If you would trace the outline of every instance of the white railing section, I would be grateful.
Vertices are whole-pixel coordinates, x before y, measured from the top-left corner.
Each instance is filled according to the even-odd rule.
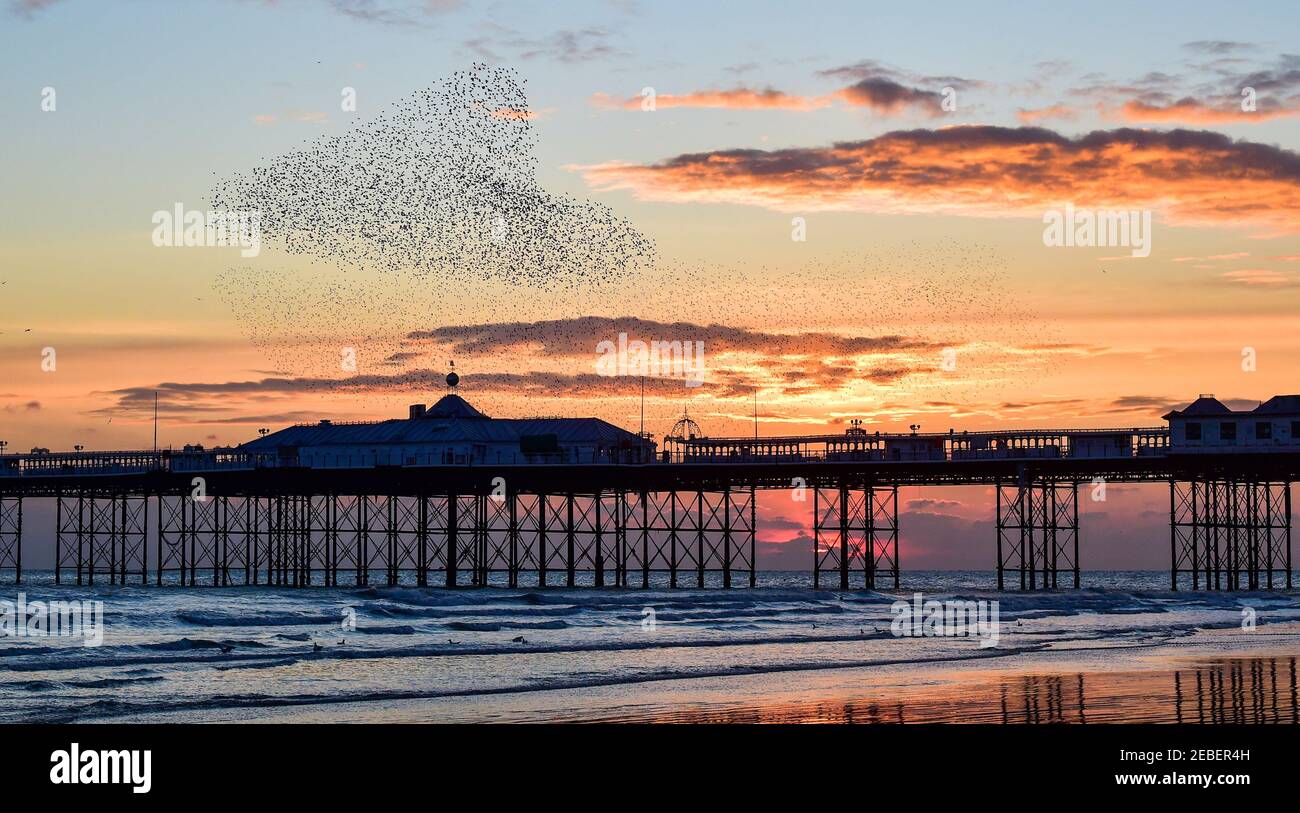
[[[271,451],[249,451],[235,447],[200,450],[35,452],[28,454],[0,455],[0,477],[123,475],[168,472],[245,471],[268,468],[358,469],[366,468],[519,465],[595,465],[791,463],[814,462],[951,462],[990,460],[1096,459],[1162,456],[1170,453],[1170,434],[1167,428],[1128,429],[1010,430],[1003,431],[894,434],[855,432],[833,435],[750,438],[665,438],[665,448],[651,456],[644,448],[566,449],[550,453],[486,450],[473,453],[446,451],[413,454],[387,450],[362,453],[311,451],[287,447]]]

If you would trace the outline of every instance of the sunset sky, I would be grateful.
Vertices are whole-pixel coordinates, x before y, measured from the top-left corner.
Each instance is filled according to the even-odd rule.
[[[1240,408],[1300,386],[1300,15],[1291,3],[1253,3],[1235,12],[1180,2],[1062,4],[938,3],[929,11],[863,2],[707,4],[645,1],[519,4],[465,0],[207,0],[183,3],[4,0],[0,13],[0,172],[0,436],[10,448],[139,448],[151,444],[153,392],[158,392],[161,444],[235,444],[296,420],[391,418],[446,391],[435,384],[454,359],[465,398],[492,415],[594,415],[636,430],[640,379],[596,376],[597,343],[619,337],[705,342],[704,385],[654,380],[647,385],[646,428],[661,437],[685,407],[710,435],[752,434],[755,396],[763,435],[837,432],[854,417],[876,430],[1160,425],[1161,414],[1206,392]],[[269,244],[253,259],[232,248],[155,247],[150,239],[156,210],[207,209],[213,184],[325,137],[345,134],[420,90],[476,63],[513,68],[525,84],[541,188],[606,206],[655,244],[654,262],[588,285],[523,285],[462,267],[415,273],[333,265]],[[1046,247],[1043,214],[1063,207],[1151,211],[1151,254],[1134,258],[1127,247]],[[972,489],[906,495],[914,563],[960,532],[991,537],[991,497]],[[1116,502],[1088,527],[1115,567],[1164,564],[1126,554],[1128,537],[1163,531],[1159,492],[1117,489]],[[767,506],[766,541],[799,539],[804,508]],[[340,349],[356,349],[357,371],[339,369]],[[955,565],[988,566],[983,547]],[[340,109],[343,89],[355,88],[356,111]]]

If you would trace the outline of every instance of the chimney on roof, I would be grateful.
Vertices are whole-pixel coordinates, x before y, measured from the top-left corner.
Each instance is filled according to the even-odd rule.
[[[426,410],[426,404],[413,404],[409,406],[409,419],[416,419],[424,417]]]

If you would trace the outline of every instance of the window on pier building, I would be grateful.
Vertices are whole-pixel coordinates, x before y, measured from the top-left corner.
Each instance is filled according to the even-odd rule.
[[[1188,440],[1196,440],[1198,441],[1202,439],[1201,424],[1196,422],[1190,422],[1185,425],[1185,438]]]
[[[1293,441],[1298,438],[1300,438],[1300,421],[1291,421],[1291,437]]]
[[[1259,440],[1267,440],[1272,438],[1272,422],[1257,422],[1255,425],[1255,437]]]
[[[1237,440],[1237,426],[1235,422],[1228,421],[1220,422],[1220,440]]]

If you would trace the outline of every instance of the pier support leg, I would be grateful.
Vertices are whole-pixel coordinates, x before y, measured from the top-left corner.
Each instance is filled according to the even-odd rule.
[[[314,523],[318,522],[323,532],[323,580],[326,586],[338,586],[338,550],[339,534],[337,510],[337,497],[331,494],[319,499],[313,499]]]
[[[726,563],[724,574],[724,587],[734,586],[736,575],[742,575],[751,587],[755,586],[756,576],[754,557],[755,551],[755,489],[751,487],[724,491],[725,504],[724,519],[725,537],[724,556]]]
[[[544,580],[542,572],[541,557],[544,544],[544,496],[535,494],[512,493],[509,499],[511,505],[512,549],[513,562],[512,571],[514,575],[512,586],[520,586],[520,575],[526,571],[534,571],[537,575],[537,586],[543,586]]]
[[[873,590],[878,587],[878,574],[885,573],[896,589],[900,581],[898,549],[897,485],[870,483],[858,487],[842,481],[834,488],[814,488],[814,567],[813,580],[815,588],[821,588],[823,574],[832,575],[840,590],[853,589],[853,574],[862,573],[862,587]]]
[[[223,498],[207,495],[203,497],[183,496],[183,520],[185,533],[189,541],[189,585],[199,584],[198,578],[201,569],[205,576],[208,572],[212,572],[212,586],[219,586],[221,564],[219,546]]]
[[[723,522],[723,587],[729,589],[732,585],[732,555],[731,551],[733,544],[731,515],[732,509],[732,503],[729,487],[723,494],[724,515]]]
[[[619,490],[598,495],[595,502],[595,546],[596,558],[595,571],[597,588],[608,586],[612,576],[612,586],[619,588],[625,587],[625,530],[623,526],[622,512],[623,496]]]
[[[669,492],[669,566],[670,588],[675,589],[678,585],[678,553],[679,549],[678,524],[680,511],[677,491]]]
[[[156,567],[156,584],[161,585],[167,582],[167,573],[176,573],[180,585],[184,586],[187,582],[189,571],[187,563],[188,557],[188,527],[185,517],[188,502],[191,498],[187,495],[157,495],[157,507],[158,529]]]
[[[112,510],[114,553],[110,558],[114,574],[110,581],[116,584],[126,585],[134,577],[142,585],[148,584],[148,532],[149,500],[147,496],[121,494],[112,498]]]
[[[508,504],[509,515],[508,520],[508,542],[509,546],[508,557],[507,583],[510,588],[518,587],[520,540],[520,531],[518,510],[520,505],[518,495],[511,493],[506,496]]]
[[[357,518],[359,509],[357,497],[334,495],[330,499],[331,523],[333,528],[332,555],[333,584],[337,586],[344,583],[343,579],[347,579],[347,571],[353,570],[351,582],[355,583],[358,559],[356,555],[359,534]]]
[[[512,553],[512,512],[513,500],[507,495],[484,494],[479,496],[480,510],[482,516],[479,554],[480,574],[479,583],[483,586],[489,585],[491,573],[505,571],[509,582],[518,582],[513,575]]]
[[[756,516],[756,487],[751,485],[749,491],[749,511],[750,515],[748,528],[749,536],[749,555],[748,559],[749,569],[749,587],[756,587],[756,529],[757,525]]]
[[[56,492],[55,554],[54,559],[55,585],[60,584],[65,563],[63,554],[66,549],[64,542],[66,531],[64,523],[65,513],[65,498],[61,489]]]
[[[837,488],[813,488],[813,583],[814,589],[822,588],[822,573],[833,576],[840,589],[848,589],[848,574],[854,560],[861,561],[863,556],[860,545],[855,547],[851,540],[853,523],[850,517],[852,505],[849,499],[847,486],[842,482]]]
[[[627,510],[626,493],[620,490],[615,492],[613,502],[609,509],[614,521],[615,587],[628,588],[628,566]]]
[[[89,583],[93,585],[96,575],[114,585],[127,585],[129,576],[139,576],[143,584],[147,582],[147,556],[146,549],[148,502],[147,497],[109,492],[84,497],[81,501],[79,516],[86,555],[83,563]]]
[[[396,586],[398,582],[398,556],[397,552],[398,518],[398,501],[396,497],[387,497],[385,501],[385,525],[383,531],[384,544],[383,549],[384,553],[383,560],[385,576],[385,582],[387,586]]]
[[[477,586],[481,575],[480,549],[481,529],[478,497],[471,495],[457,495],[449,500],[449,505],[454,504],[454,517],[449,511],[448,524],[449,553],[448,564],[456,571],[458,584],[461,573],[469,573],[471,586]],[[451,555],[450,543],[454,535],[455,541],[455,557]]]
[[[421,555],[421,538],[425,528],[422,513],[424,502],[420,497],[394,496],[389,498],[392,519],[390,525],[387,569],[389,585],[400,585],[404,573],[419,572]],[[416,582],[420,581],[417,575]]]
[[[1061,586],[1060,572],[1070,573],[1070,585],[1080,587],[1077,484],[1071,481],[1022,479],[1014,485],[996,483],[996,519],[997,590],[1005,589],[1007,572],[1015,572],[1021,590],[1056,589]]]
[[[9,571],[13,571],[15,584],[22,584],[22,499],[21,495],[7,496],[0,492],[0,574]]]
[[[704,513],[706,501],[704,492],[700,491],[695,493],[694,498],[696,510],[695,514],[696,548],[695,553],[697,576],[697,588],[703,589],[705,585],[706,549],[706,524]]]
[[[892,581],[892,589],[900,589],[900,561],[898,553],[898,485],[873,485],[866,493],[870,512],[867,538],[869,550],[866,587],[873,590],[879,586],[877,580],[881,576]]]
[[[454,494],[448,494],[447,502],[446,546],[447,550],[446,567],[446,587],[456,587],[460,554],[458,550],[458,510],[459,496]]]
[[[356,512],[354,518],[346,501],[338,503],[338,534],[343,540],[340,556],[346,561],[354,521],[356,526],[355,562],[359,584],[369,584],[372,573],[382,573],[383,583],[388,586],[398,586],[403,572],[417,571],[416,584],[420,582],[421,564],[421,544],[427,544],[428,526],[427,513],[422,520],[422,498],[388,495],[365,495],[355,498]]]
[[[675,586],[678,559],[676,542],[678,535],[679,500],[676,492],[659,492],[641,491],[634,494],[624,494],[627,543],[626,553],[628,558],[627,569],[631,571],[639,570],[641,587],[645,589],[651,585],[651,573],[669,573],[670,586]]]
[[[416,583],[419,588],[428,586],[430,536],[429,521],[429,498],[422,494],[418,499],[416,577]]]
[[[565,525],[566,555],[565,567],[566,573],[566,585],[571,588],[575,586],[575,549],[574,506],[575,495],[570,493],[566,495],[566,521]]]
[[[430,585],[437,584],[439,580],[433,575],[442,570],[444,575],[447,568],[449,509],[450,500],[442,495],[422,497],[424,515],[422,530],[425,548],[424,559],[425,583]]]
[[[537,544],[536,557],[537,555],[538,587],[545,587],[547,583],[548,561],[548,514],[554,515],[554,512],[548,512],[549,498],[547,494],[538,494],[537,499],[537,529],[536,534]]]
[[[678,494],[670,511],[672,526],[672,537],[678,541],[673,559],[679,574],[694,573],[694,587],[701,589],[708,585],[707,573],[726,572],[728,565],[726,542],[728,534],[728,495],[726,491],[697,491],[687,492],[684,498]]]
[[[1221,480],[1170,481],[1171,588],[1175,590],[1189,582],[1191,589],[1224,590],[1273,588],[1282,584],[1291,587],[1291,507],[1289,483]]]
[[[641,514],[640,532],[639,536],[642,568],[642,589],[649,589],[650,557],[649,508],[648,492],[642,491],[639,495]]]

